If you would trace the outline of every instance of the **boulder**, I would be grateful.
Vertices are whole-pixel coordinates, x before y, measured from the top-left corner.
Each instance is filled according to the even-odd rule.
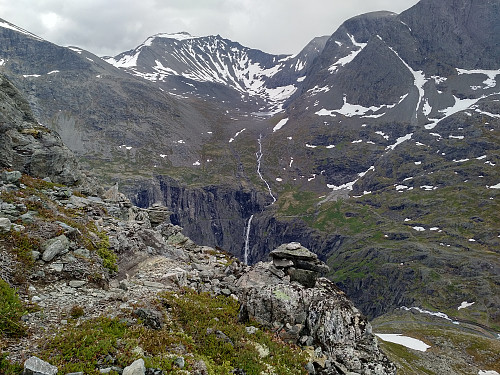
[[[48,262],[58,255],[65,252],[69,249],[70,242],[65,235],[62,235],[57,237],[50,239],[43,244],[42,248],[43,252],[42,259],[46,262]]]
[[[18,183],[22,176],[22,173],[19,171],[3,171],[1,175],[2,182],[3,181],[7,183],[14,183],[12,184]]]
[[[142,358],[135,361],[130,365],[124,368],[123,371],[122,375],[145,375],[146,370],[144,362]]]
[[[288,244],[284,244],[275,249],[276,250],[271,251],[270,255],[274,260],[274,258],[285,259],[289,259],[293,260],[295,259],[299,259],[307,261],[313,261],[318,259],[317,255],[313,253],[299,243],[297,242],[293,242]]]
[[[57,374],[58,370],[57,366],[53,366],[47,362],[44,361],[37,357],[33,356],[24,362],[24,370],[23,375],[53,375]]]
[[[0,218],[0,233],[10,232],[12,224],[10,220],[7,218]]]
[[[317,278],[314,271],[299,269],[293,267],[288,269],[286,275],[279,276],[273,264],[259,262],[237,280],[238,298],[241,303],[240,320],[254,320],[266,327],[277,332],[282,340],[299,344],[314,345],[314,351],[320,353],[314,362],[325,368],[319,373],[331,373],[326,363],[337,363],[348,370],[346,373],[370,374],[375,365],[380,369],[377,374],[391,375],[396,373],[396,368],[378,348],[376,339],[367,320],[354,306],[344,293],[332,282],[325,278]],[[300,283],[294,282],[294,278],[301,278]]]

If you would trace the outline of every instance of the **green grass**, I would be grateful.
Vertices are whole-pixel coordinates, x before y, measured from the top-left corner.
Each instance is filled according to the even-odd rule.
[[[214,374],[227,373],[228,369],[240,368],[247,374],[262,374],[270,365],[276,374],[303,374],[306,361],[305,355],[297,348],[286,345],[261,329],[253,335],[247,335],[244,324],[238,322],[239,303],[232,298],[220,296],[212,299],[209,294],[200,294],[190,291],[186,291],[182,294],[169,293],[162,295],[163,303],[171,308],[175,320],[186,334],[192,338],[194,353],[204,359],[207,364]],[[272,354],[264,358],[260,358],[254,342],[269,349]],[[218,331],[226,336],[214,334]]]
[[[21,317],[26,313],[26,309],[21,302],[15,290],[10,287],[4,280],[0,278],[0,333],[2,337],[18,337],[23,336],[26,332],[26,328],[21,321]]]

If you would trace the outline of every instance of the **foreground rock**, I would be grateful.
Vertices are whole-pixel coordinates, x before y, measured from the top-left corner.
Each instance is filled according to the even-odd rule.
[[[54,375],[58,373],[57,367],[53,366],[37,357],[33,356],[24,362],[24,370],[23,375]]]
[[[367,320],[354,306],[347,296],[330,281],[325,278],[313,278],[310,274],[306,283],[296,279],[292,265],[279,268],[275,264],[283,264],[282,259],[288,259],[292,262],[300,260],[314,264],[321,268],[321,263],[299,244],[283,245],[271,253],[274,262],[257,264],[240,278],[237,283],[240,298],[242,319],[254,319],[270,329],[275,330],[282,339],[303,346],[310,354],[311,360],[307,367],[310,374],[396,374],[396,368],[378,348],[376,339]],[[275,262],[278,257],[279,262]]]

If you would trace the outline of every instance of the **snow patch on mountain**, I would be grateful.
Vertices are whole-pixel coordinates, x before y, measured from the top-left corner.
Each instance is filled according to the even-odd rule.
[[[483,74],[487,76],[487,79],[482,83],[486,86],[482,89],[492,88],[496,87],[497,82],[496,81],[496,76],[500,74],[500,70],[483,70],[479,69],[471,70],[460,69],[458,68],[456,69],[459,75],[470,74]]]
[[[348,64],[353,61],[360,52],[366,47],[367,43],[357,43],[353,36],[349,34],[347,34],[351,41],[354,46],[358,47],[358,49],[350,52],[348,55],[339,59],[327,69],[332,73],[335,73],[339,67],[342,67]]]
[[[414,350],[425,352],[431,346],[420,340],[400,334],[381,334],[375,333],[376,336],[385,341],[398,344]]]
[[[0,27],[18,32],[31,37],[40,41],[43,41],[44,39],[19,27],[5,21],[0,21]]]
[[[276,126],[274,126],[273,131],[274,132],[278,131],[279,130],[287,123],[289,119],[287,118],[280,120]]]

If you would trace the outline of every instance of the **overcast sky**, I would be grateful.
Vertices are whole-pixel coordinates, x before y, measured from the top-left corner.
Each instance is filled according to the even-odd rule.
[[[114,55],[133,48],[141,43],[149,36],[159,33],[170,33],[185,31],[193,35],[200,36],[219,34],[223,37],[236,41],[247,47],[256,48],[272,54],[296,54],[315,36],[330,35],[347,19],[356,15],[377,10],[388,10],[398,13],[416,4],[418,0],[137,0],[0,0],[0,17],[45,39],[63,46],[73,45],[86,49],[98,55]]]

